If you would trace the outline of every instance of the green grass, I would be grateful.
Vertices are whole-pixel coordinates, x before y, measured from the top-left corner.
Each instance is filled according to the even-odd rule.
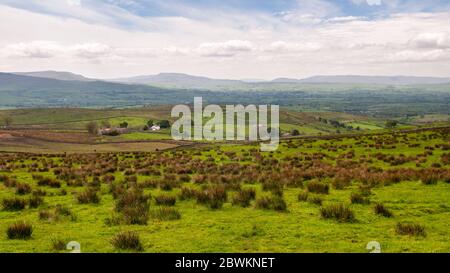
[[[350,122],[345,124],[354,127],[352,128],[356,128],[358,127],[362,130],[377,130],[384,129],[384,128],[376,124],[363,122]]]
[[[157,140],[172,139],[172,138],[169,131],[165,130],[166,131],[150,132],[136,132],[124,134],[118,137],[121,139],[130,140]]]
[[[443,184],[430,188],[417,183],[402,183],[395,186],[374,190],[375,200],[381,201],[392,209],[396,217],[392,219],[376,216],[367,205],[351,205],[358,223],[338,223],[320,218],[317,206],[308,203],[298,202],[296,198],[298,189],[286,189],[285,196],[289,209],[288,213],[258,210],[251,208],[235,207],[228,203],[221,210],[213,211],[189,201],[182,201],[175,206],[180,212],[182,216],[181,220],[164,222],[152,220],[147,226],[108,227],[103,222],[110,215],[113,204],[110,195],[103,194],[101,205],[75,205],[72,196],[46,198],[47,206],[64,204],[70,207],[79,220],[72,222],[66,220],[54,223],[46,223],[37,219],[37,209],[31,210],[21,213],[12,213],[0,212],[2,221],[0,247],[1,252],[52,252],[49,233],[67,241],[74,240],[80,242],[83,252],[115,252],[108,240],[123,229],[137,231],[146,251],[151,252],[326,252],[365,252],[365,246],[370,241],[375,240],[381,243],[383,252],[450,252],[450,241],[448,223],[450,216],[450,184]],[[22,219],[33,224],[34,228],[32,239],[28,241],[6,240],[5,224],[13,223],[16,219]],[[411,238],[397,235],[394,230],[395,223],[400,220],[425,223],[428,233],[427,238]],[[326,202],[347,201],[351,190],[333,192],[325,198]],[[2,193],[2,197],[9,194]]]

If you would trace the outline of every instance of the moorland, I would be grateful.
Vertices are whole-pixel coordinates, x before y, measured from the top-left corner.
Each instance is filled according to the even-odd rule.
[[[227,143],[175,142],[170,139],[169,129],[151,132],[142,129],[148,122],[169,119],[169,106],[122,109],[77,109],[61,108],[0,110],[0,117],[13,117],[9,126],[0,130],[0,201],[0,252],[65,252],[67,242],[78,241],[83,252],[120,252],[124,251],[167,252],[366,252],[366,243],[374,240],[381,243],[383,252],[450,252],[449,232],[450,208],[449,132],[448,117],[444,114],[400,117],[392,124],[384,119],[341,112],[305,111],[287,107],[280,114],[281,131],[285,134],[277,152],[260,153],[258,143]],[[129,132],[116,136],[103,136],[88,134],[86,125],[93,122],[115,127],[127,121]]]

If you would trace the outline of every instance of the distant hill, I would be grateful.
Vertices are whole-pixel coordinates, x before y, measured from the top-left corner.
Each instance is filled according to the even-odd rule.
[[[106,80],[103,82],[108,82],[147,85],[170,88],[183,89],[221,90],[225,91],[230,90],[243,90],[261,87],[263,88],[269,84],[295,85],[314,84],[352,84],[375,85],[421,85],[450,84],[450,78],[428,77],[398,76],[373,76],[347,75],[315,76],[303,79],[287,78],[282,77],[269,81],[254,79],[233,80],[231,79],[218,79],[179,73],[162,73],[154,75],[147,75]],[[69,72],[59,71],[37,71],[35,72],[25,72],[9,73],[19,75],[67,81],[81,81],[86,82],[99,81],[96,79],[88,78],[81,75]]]
[[[218,79],[214,79],[210,78],[179,73],[159,73],[161,74],[153,75],[139,76],[127,78],[124,78],[109,80],[115,82],[128,83],[141,84],[162,86],[167,87],[199,89],[215,88],[223,86],[235,86],[244,84],[244,82],[238,80]]]
[[[14,72],[10,74],[12,74],[35,77],[52,79],[70,81],[95,81],[95,79],[93,79],[87,78],[81,75],[72,73],[71,72],[51,71],[37,71],[35,72]]]
[[[316,76],[300,80],[295,81],[295,80],[288,79],[288,82],[307,83],[325,83],[348,84],[370,84],[393,85],[412,85],[435,84],[443,84],[450,83],[450,78],[424,77],[398,76],[368,76],[349,75],[345,76]]]
[[[271,83],[301,83],[302,80],[289,78],[277,78],[273,80],[272,79]]]
[[[141,76],[117,79],[110,80],[116,82],[142,84],[168,87],[194,89],[210,89],[239,87],[239,89],[245,88],[245,86],[271,83],[280,84],[365,84],[388,85],[417,85],[440,84],[446,84],[450,83],[450,78],[424,77],[398,76],[369,76],[349,75],[327,76],[316,76],[304,79],[286,78],[277,78],[271,81],[257,80],[242,80],[216,79],[177,73],[161,73],[156,75]]]
[[[433,113],[442,114],[450,114],[450,84],[408,85],[350,84],[343,84],[325,83],[321,84],[291,83],[272,83],[268,82],[254,83],[241,83],[231,87],[187,88],[181,89],[129,83],[120,83],[96,80],[90,81],[82,81],[60,80],[55,79],[6,73],[0,73],[0,108],[82,107],[127,107],[147,105],[160,105],[191,104],[196,96],[203,97],[204,104],[217,104],[221,105],[230,104],[271,104],[299,108],[308,110],[313,109],[361,114],[392,116],[409,116]],[[200,82],[210,82],[200,78]],[[190,83],[198,85],[198,80]],[[185,78],[178,75],[175,79]],[[186,86],[183,82],[178,84]]]
[[[0,73],[0,106],[24,107],[41,106],[73,106],[86,107],[91,106],[142,105],[143,103],[150,104],[164,104],[173,102],[188,101],[192,100],[192,96],[184,95],[185,91],[170,90],[151,86],[114,83],[103,81],[79,81],[59,80],[48,78],[20,75],[9,73]]]

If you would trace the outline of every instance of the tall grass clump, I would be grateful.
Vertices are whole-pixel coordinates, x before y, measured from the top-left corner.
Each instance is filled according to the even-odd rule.
[[[310,181],[306,186],[308,192],[320,194],[329,194],[329,185],[327,184],[315,181]]]
[[[38,177],[38,183],[37,181],[38,186],[47,186],[53,188],[60,188],[61,186],[61,182],[57,180],[51,178],[45,177]]]
[[[61,251],[66,250],[67,244],[64,240],[60,239],[58,239],[54,238],[53,240],[52,238],[52,249],[56,251]]]
[[[351,222],[355,220],[354,214],[352,210],[347,206],[340,203],[336,204],[334,204],[323,207],[320,208],[320,213],[323,218],[328,219],[332,219],[336,220],[340,222]]]
[[[178,196],[180,200],[186,200],[195,199],[198,194],[199,194],[197,190],[193,188],[186,187],[182,187],[179,196]]]
[[[376,203],[374,209],[375,214],[390,218],[391,217],[393,216],[393,213],[387,208],[382,204],[380,203]]]
[[[121,250],[130,250],[139,251],[137,252],[143,251],[143,247],[138,233],[130,231],[125,231],[127,232],[121,232],[117,234],[112,238],[111,243],[116,249]]]
[[[19,221],[9,226],[6,231],[8,239],[27,239],[31,238],[32,233],[33,229],[32,225],[22,221]]]
[[[237,192],[233,197],[232,202],[233,205],[238,205],[242,207],[246,207],[250,206],[250,202],[255,199],[256,195],[256,193],[255,189],[251,188],[249,189],[242,189]]]
[[[149,196],[144,195],[143,191],[141,189],[131,188],[117,198],[115,206],[115,211],[122,213],[124,222],[128,224],[146,225],[149,217]]]
[[[96,189],[92,188],[89,188],[84,191],[78,193],[76,196],[78,203],[82,204],[86,204],[90,203],[97,204],[100,202],[100,198]]]
[[[155,201],[157,205],[170,206],[174,206],[176,202],[176,197],[168,195],[166,195],[162,194],[162,195],[155,196]]]
[[[19,198],[15,197],[13,198],[6,198],[2,200],[2,206],[4,210],[9,211],[17,211],[25,209],[27,203],[26,200]]]
[[[227,193],[225,187],[217,185],[213,186],[210,186],[204,190],[197,193],[197,203],[206,205],[207,206],[212,209],[220,209],[223,205],[223,203],[227,201]]]
[[[154,219],[157,219],[161,221],[168,221],[181,219],[181,215],[177,209],[168,207],[160,207],[154,210],[153,210],[151,214]]]
[[[420,236],[425,237],[426,235],[425,227],[423,225],[415,223],[397,223],[396,228],[396,233],[400,235]]]
[[[23,183],[17,183],[15,187],[16,187],[16,194],[20,195],[24,195],[30,193],[31,193],[32,189],[30,185]]]
[[[277,195],[272,195],[274,196],[265,196],[261,197],[256,200],[256,208],[269,210],[282,211],[287,211],[287,205],[283,198]]]

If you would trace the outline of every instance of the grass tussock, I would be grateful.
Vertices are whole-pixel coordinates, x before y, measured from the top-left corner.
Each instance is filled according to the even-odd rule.
[[[197,203],[206,205],[207,206],[212,209],[220,209],[227,200],[227,193],[225,187],[218,185],[213,185],[215,186],[210,186],[205,189],[205,190],[197,192]]]
[[[176,202],[176,197],[174,196],[166,195],[162,194],[162,195],[155,196],[155,198],[154,198],[157,205],[168,206],[174,206]]]
[[[125,231],[127,232],[121,232],[117,234],[112,238],[111,243],[116,249],[121,250],[129,250],[136,251],[140,252],[144,250],[143,246],[140,240],[139,234],[135,232],[129,231]]]
[[[339,203],[340,204],[334,204],[323,207],[320,208],[320,212],[321,216],[325,219],[332,219],[336,220],[340,222],[353,222],[355,219],[353,211],[347,206],[343,204]]]
[[[47,177],[38,177],[38,183],[37,181],[38,186],[47,186],[53,188],[60,188],[61,186],[61,182],[55,179],[54,179]]]
[[[283,198],[279,196],[275,195],[271,196],[265,196],[261,197],[256,200],[256,208],[261,209],[271,210],[280,211],[287,211],[287,205]]]
[[[19,221],[9,226],[6,231],[8,239],[20,239],[22,240],[31,238],[32,233],[33,229],[32,225],[22,221]]]
[[[31,193],[32,189],[30,185],[23,183],[17,183],[15,187],[16,187],[16,194],[21,195],[23,195]]]
[[[119,196],[116,201],[115,208],[116,212],[122,213],[124,224],[141,225],[146,225],[148,221],[149,215],[149,196],[144,195],[143,191],[135,188],[131,188]]]
[[[377,203],[374,208],[374,210],[375,214],[383,216],[388,218],[393,217],[393,213],[381,203]]]
[[[66,250],[67,244],[64,240],[60,239],[53,238],[51,244],[52,242],[52,249],[55,251],[62,251]]]
[[[357,193],[351,193],[350,198],[351,203],[354,204],[369,204],[370,202],[369,198],[364,196],[363,194]]]
[[[321,182],[315,181],[310,181],[306,186],[308,192],[320,194],[329,194],[329,185]]]
[[[6,198],[2,200],[2,204],[3,210],[10,211],[17,211],[25,209],[27,203],[25,199],[15,197],[13,198]]]
[[[249,189],[242,189],[237,192],[233,197],[232,202],[233,205],[237,205],[243,207],[249,207],[252,200],[254,200],[256,197],[256,193],[255,189],[251,188]]]
[[[396,228],[396,233],[400,235],[420,236],[425,237],[426,235],[425,227],[423,225],[415,223],[397,223]]]
[[[162,221],[168,221],[177,220],[181,219],[181,215],[177,209],[168,207],[160,207],[158,208],[153,210],[151,214],[152,216],[152,218]]]
[[[100,197],[96,189],[92,188],[90,188],[78,193],[76,196],[78,203],[83,204],[90,204],[88,203],[96,204],[100,203]]]
[[[179,196],[178,196],[180,200],[186,200],[195,199],[198,194],[198,191],[195,189],[188,187],[182,187]]]

